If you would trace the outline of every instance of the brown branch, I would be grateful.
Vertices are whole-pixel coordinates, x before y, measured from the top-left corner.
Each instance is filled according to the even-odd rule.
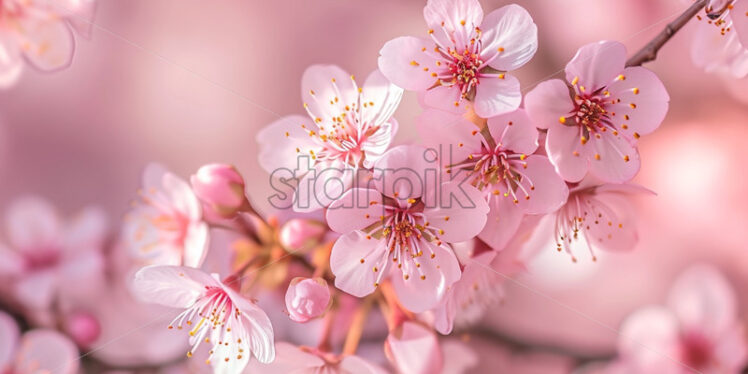
[[[659,50],[686,24],[700,11],[705,7],[707,0],[696,0],[692,5],[672,22],[667,25],[657,36],[627,61],[626,66],[639,66],[647,62],[654,61],[656,58]]]

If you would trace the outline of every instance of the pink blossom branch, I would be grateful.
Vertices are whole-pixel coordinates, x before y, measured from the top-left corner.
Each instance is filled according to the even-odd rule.
[[[655,60],[660,49],[686,24],[700,11],[705,7],[707,0],[696,0],[688,9],[665,27],[657,36],[634,55],[627,61],[626,66],[639,66],[647,62],[650,62]]]

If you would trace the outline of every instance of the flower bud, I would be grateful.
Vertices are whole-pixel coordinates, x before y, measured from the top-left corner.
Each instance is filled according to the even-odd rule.
[[[285,296],[286,308],[292,321],[303,323],[321,316],[327,311],[331,301],[330,291],[325,280],[321,278],[309,278],[297,277],[291,281]]]
[[[65,324],[65,329],[74,342],[81,347],[89,347],[99,338],[101,331],[101,327],[98,320],[91,314],[83,312],[76,312],[67,317]]]
[[[244,180],[238,171],[232,165],[218,164],[210,164],[201,167],[196,174],[191,177],[191,183],[195,193],[203,204],[206,216],[219,216],[225,218],[231,218],[242,208],[246,201]]]
[[[323,236],[327,230],[326,226],[321,222],[313,220],[297,218],[298,219],[291,219],[282,226],[279,233],[279,239],[281,244],[288,250],[301,250],[308,249],[319,243]]]

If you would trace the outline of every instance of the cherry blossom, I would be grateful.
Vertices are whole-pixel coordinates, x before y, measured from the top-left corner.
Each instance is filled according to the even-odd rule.
[[[331,302],[331,297],[329,288],[325,280],[321,278],[306,278],[298,277],[291,280],[285,296],[285,304],[291,320],[302,323],[321,316],[326,312]]]
[[[534,154],[538,146],[538,132],[522,109],[488,119],[487,126],[490,136],[486,137],[463,115],[432,109],[424,112],[417,121],[419,132],[426,146],[440,150],[442,157],[441,164],[453,180],[466,181],[481,191],[490,208],[486,225],[479,237],[495,249],[501,250],[517,230],[524,214],[545,214],[556,210],[567,200],[568,188],[556,172],[546,156]]]
[[[43,310],[48,308],[57,298],[69,296],[84,295],[94,291],[101,279],[104,261],[101,251],[107,232],[107,220],[102,211],[97,208],[88,208],[82,211],[70,221],[63,221],[53,207],[45,200],[35,197],[25,197],[15,201],[9,208],[6,215],[8,244],[9,248],[0,244],[0,276],[7,276],[11,281],[10,287],[16,299],[28,308]]]
[[[397,130],[397,122],[391,117],[402,97],[402,90],[392,84],[378,71],[372,72],[360,88],[354,77],[335,65],[313,65],[306,70],[302,79],[302,98],[308,117],[296,115],[285,117],[269,125],[258,133],[257,141],[260,146],[259,163],[266,171],[272,174],[279,170],[294,170],[298,183],[294,196],[294,209],[301,212],[313,211],[327,206],[353,185],[358,171],[370,168],[388,148]],[[336,183],[327,183],[334,179]]]
[[[230,218],[235,216],[238,211],[247,204],[246,196],[244,191],[245,183],[243,178],[236,168],[230,165],[222,164],[210,164],[201,167],[195,175],[191,176],[190,180],[193,190],[202,203],[204,214],[208,215],[208,211],[214,217]]]
[[[140,200],[125,218],[125,238],[134,256],[149,264],[180,265],[200,267],[207,253],[209,238],[208,226],[202,219],[202,210],[200,202],[188,183],[158,164],[149,164],[143,174],[142,188],[138,191]]]
[[[21,335],[18,325],[10,316],[0,310],[0,372],[4,373],[25,374],[47,373],[64,374],[75,374],[79,372],[79,360],[78,351],[74,344],[62,334],[53,330],[43,329],[37,329],[29,331]]]
[[[630,372],[674,374],[698,372],[706,374],[729,373],[740,373],[748,360],[748,347],[745,337],[743,327],[737,315],[737,303],[734,292],[725,278],[717,269],[707,265],[696,265],[683,272],[675,282],[670,292],[666,307],[652,306],[639,309],[626,319],[621,328],[621,336],[626,337],[619,340],[619,362],[616,366],[626,367]]]
[[[75,47],[74,31],[87,35],[94,8],[94,0],[57,0],[53,1],[31,0],[4,0],[0,5],[0,87],[7,87],[15,83],[22,73],[24,60],[34,67],[44,71],[55,71],[66,67],[71,63]]]
[[[343,234],[334,244],[330,261],[331,270],[336,276],[335,285],[342,290],[355,296],[362,297],[373,292],[383,279],[391,278],[396,292],[404,307],[414,312],[422,312],[435,306],[444,296],[449,288],[460,276],[459,264],[448,243],[468,240],[478,234],[485,224],[488,207],[479,191],[472,186],[451,182],[435,186],[427,186],[422,179],[428,169],[427,150],[416,146],[399,146],[389,151],[375,164],[375,170],[382,171],[382,176],[374,176],[375,188],[353,188],[332,204],[327,212],[327,221],[332,230]]]
[[[525,107],[529,116],[539,128],[547,129],[546,150],[549,158],[560,175],[569,182],[578,182],[589,172],[599,178],[612,183],[620,183],[632,179],[639,170],[640,161],[636,143],[640,136],[650,133],[659,127],[668,110],[669,96],[662,83],[653,72],[641,67],[625,67],[626,49],[620,42],[602,41],[583,46],[566,66],[566,82],[556,79],[543,82],[526,95]]]
[[[305,347],[298,347],[286,342],[280,342],[275,344],[276,358],[272,363],[266,364],[255,362],[250,363],[249,368],[250,372],[273,374],[304,374],[308,373],[329,374],[345,374],[349,373],[372,374],[381,374],[388,373],[384,369],[358,356],[352,355],[337,355]]]
[[[246,366],[252,354],[261,363],[273,362],[275,356],[273,329],[265,312],[251,301],[244,298],[228,284],[221,282],[216,275],[211,275],[190,267],[154,265],[142,268],[135,274],[134,293],[144,301],[184,309],[169,325],[170,329],[187,330],[191,347],[186,356],[191,357],[202,343],[213,345],[206,362],[212,365],[216,373],[240,373]]]
[[[445,109],[459,107],[469,100],[479,116],[486,118],[517,109],[521,102],[520,85],[518,79],[507,72],[520,68],[533,57],[537,49],[537,27],[525,9],[517,5],[507,5],[492,12],[485,17],[478,0],[429,0],[424,10],[424,17],[428,26],[428,38],[410,37],[400,37],[387,42],[380,51],[379,67],[383,74],[397,85],[406,89],[425,93],[424,102],[429,106]]]
[[[412,321],[406,321],[389,333],[385,343],[385,352],[388,358],[399,373],[428,374],[436,373],[447,374],[456,374],[469,373],[478,363],[478,356],[463,343],[451,340],[440,341],[433,331],[420,323]]]

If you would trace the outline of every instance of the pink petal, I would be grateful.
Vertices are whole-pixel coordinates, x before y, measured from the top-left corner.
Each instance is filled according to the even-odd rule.
[[[415,313],[419,313],[434,308],[445,296],[450,286],[460,279],[460,267],[456,257],[450,248],[425,241],[420,241],[421,249],[425,255],[413,260],[404,262],[401,271],[394,270],[391,275],[394,288],[403,307]],[[415,263],[421,263],[420,267],[416,267]],[[407,274],[408,280],[404,279]]]
[[[424,106],[458,113],[463,111],[468,102],[462,99],[460,91],[457,86],[446,86],[441,85],[431,88],[424,92],[422,97]],[[464,105],[460,106],[462,102]]]
[[[105,262],[104,255],[97,250],[79,252],[71,258],[67,258],[60,266],[60,276],[64,282],[58,286],[63,290],[86,296],[90,296],[91,291],[101,285],[102,277],[105,266]]]
[[[279,342],[275,344],[276,358],[273,362],[267,364],[263,364],[256,361],[249,362],[248,372],[252,372],[272,374],[284,374],[291,373],[306,369],[322,368],[326,362],[318,356],[304,351],[292,344],[285,342]]]
[[[732,26],[740,41],[743,46],[748,46],[748,4],[744,1],[734,1],[732,4],[733,7],[730,11],[729,17],[731,18],[732,22]]]
[[[56,245],[60,239],[61,224],[56,211],[53,206],[43,199],[35,197],[23,197],[14,201],[8,209],[6,215],[7,232],[10,245],[17,250],[22,251],[34,250],[45,246]]]
[[[531,155],[525,160],[526,168],[519,171],[525,175],[521,183],[527,191],[530,197],[529,199],[519,198],[519,207],[527,214],[544,214],[552,212],[561,207],[567,200],[569,193],[568,187],[564,181],[555,171],[553,166],[545,156]],[[521,190],[517,192],[519,194]]]
[[[266,313],[253,302],[245,298],[228,286],[222,285],[223,289],[241,312],[243,319],[244,326],[248,329],[251,350],[256,359],[262,363],[269,363],[273,361],[275,356],[274,334],[272,325]]]
[[[630,67],[623,70],[624,80],[617,80],[607,87],[613,99],[620,99],[619,103],[611,105],[609,111],[613,112],[612,121],[620,132],[627,135],[630,139],[634,138],[634,132],[642,135],[649,134],[659,127],[668,111],[669,96],[663,84],[653,72],[641,67]]]
[[[444,365],[442,370],[442,374],[466,374],[474,371],[480,362],[480,359],[477,353],[471,348],[470,344],[457,339],[452,339],[441,342],[441,352],[444,357],[457,358],[460,359],[452,359],[444,360]],[[530,373],[523,373],[526,374],[532,374]]]
[[[186,266],[198,268],[202,265],[207,255],[210,241],[209,238],[209,226],[203,221],[191,224],[187,229],[186,237],[184,239],[182,264]]]
[[[73,30],[79,35],[85,38],[90,38],[93,27],[93,21],[96,8],[96,4],[95,0],[58,0],[59,6],[56,7],[60,16],[65,17]]]
[[[403,373],[423,374],[440,373],[443,365],[443,358],[437,337],[433,332],[416,322],[407,321],[402,324],[399,329],[392,332],[388,335],[386,342],[386,350],[396,368]]]
[[[737,302],[735,293],[724,275],[717,269],[708,265],[695,265],[684,271],[675,281],[670,291],[668,299],[668,305],[675,313],[684,329],[690,332],[701,333],[707,337],[719,340],[720,334],[731,329],[737,321]]]
[[[25,333],[22,338],[15,368],[15,372],[22,373],[39,373],[48,372],[58,374],[74,374],[78,372],[80,365],[79,352],[75,346],[68,338],[56,331],[43,329],[38,329]]]
[[[534,55],[538,48],[537,33],[537,27],[529,13],[521,6],[514,4],[510,4],[491,12],[485,19],[481,27],[483,33],[481,38],[483,45],[481,56],[482,60],[486,61],[498,53],[498,57],[494,58],[489,64],[493,68],[502,71],[508,71],[515,70],[527,63]]]
[[[618,344],[619,353],[622,359],[640,370],[636,372],[657,373],[669,372],[668,369],[677,364],[666,357],[677,358],[679,353],[679,331],[676,318],[669,310],[659,307],[647,307],[636,311],[625,320],[620,329],[620,338]]]
[[[567,82],[571,82],[578,78],[579,86],[584,86],[586,92],[592,92],[598,89],[606,86],[623,71],[626,59],[626,49],[624,45],[619,42],[613,41],[602,41],[588,44],[580,48],[574,57],[566,66],[566,78]]]
[[[474,102],[475,113],[482,118],[488,118],[515,110],[520,106],[522,99],[519,80],[515,77],[506,73],[503,78],[492,78],[484,77],[480,79],[480,83],[476,88],[476,94]]]
[[[188,308],[205,292],[205,286],[219,286],[218,282],[209,275],[200,270],[189,267],[171,266],[163,266],[157,265],[141,268],[135,275],[135,279],[133,283],[133,291],[136,296],[143,301],[178,308]]]
[[[9,315],[4,312],[0,311],[0,372],[9,372],[12,363],[14,359],[18,344],[20,333],[19,328],[14,319]]]
[[[21,74],[23,66],[23,61],[21,57],[21,53],[16,41],[11,36],[4,33],[4,35],[0,35],[0,87],[9,87],[17,82]]]
[[[362,118],[364,123],[377,124],[382,124],[386,122],[390,119],[397,108],[402,98],[403,90],[399,87],[393,84],[378,70],[374,70],[367,78],[361,90],[361,97],[362,103],[368,103],[362,109]]]
[[[538,147],[538,131],[524,110],[518,108],[518,110],[494,117],[488,119],[487,123],[491,134],[502,147],[516,153],[533,154]]]
[[[748,73],[748,53],[743,46],[740,41],[737,33],[733,32],[722,35],[714,25],[703,22],[696,22],[694,35],[691,47],[691,58],[696,66],[703,69],[708,73],[719,73],[723,72],[728,73],[736,78],[744,78]]]
[[[464,46],[475,34],[475,28],[481,26],[483,18],[483,11],[478,0],[461,0],[457,1],[445,0],[429,0],[423,12],[428,27],[434,31],[433,35],[440,44],[444,47],[455,45]]]
[[[313,278],[297,277],[292,279],[286,291],[284,299],[286,308],[290,319],[296,322],[303,323],[321,316],[325,313],[330,305],[331,299],[330,291],[326,281],[321,278]]]
[[[354,170],[338,160],[317,163],[312,171],[308,173],[300,180],[294,196],[294,211],[299,212],[312,212],[328,206],[337,199],[341,198],[346,191],[351,188],[354,180]]]
[[[342,359],[339,365],[340,369],[347,373],[375,374],[384,374],[388,373],[384,369],[357,356],[347,356]]]
[[[72,61],[75,48],[75,42],[71,30],[63,20],[58,18],[44,19],[46,20],[24,22],[23,27],[26,28],[23,52],[25,57],[32,65],[40,70],[49,72],[63,69],[69,66]]]
[[[50,307],[59,285],[58,283],[60,280],[53,270],[48,270],[44,271],[39,271],[28,274],[14,283],[13,288],[16,299],[29,309],[45,309]]]
[[[3,261],[0,261],[0,279],[7,277],[13,277],[19,275],[23,271],[25,267],[25,263],[23,257],[16,252],[6,247],[0,242],[0,257]]]
[[[335,65],[312,65],[303,73],[301,86],[302,86],[301,94],[302,100],[314,118],[319,118],[326,124],[333,124],[333,118],[338,117],[342,113],[346,112],[345,107],[358,105],[359,92],[352,75]]]
[[[334,231],[344,234],[352,231],[364,229],[375,223],[380,221],[380,217],[385,214],[381,193],[373,189],[353,188],[345,192],[341,198],[333,202],[326,211],[326,219],[329,227]]]
[[[168,196],[170,205],[179,213],[193,222],[202,218],[202,207],[199,200],[193,191],[189,183],[183,179],[171,173],[168,173],[163,176],[162,183],[163,190]]]
[[[382,47],[378,61],[378,66],[384,76],[396,85],[406,90],[423,91],[434,85],[438,78],[432,76],[432,71],[439,71],[443,68],[436,65],[437,61],[442,59],[432,55],[434,44],[427,39],[405,36],[390,40]],[[428,71],[423,69],[428,67]]]
[[[103,243],[108,232],[108,220],[105,212],[99,208],[90,207],[85,209],[73,218],[65,232],[65,244],[66,250],[73,251],[99,249]]]
[[[420,197],[431,182],[428,178],[427,171],[431,171],[434,176],[439,169],[438,156],[434,150],[429,150],[423,147],[411,145],[402,145],[391,149],[382,156],[374,165],[373,183],[377,190],[387,196],[396,197],[401,200]]]
[[[480,233],[484,226],[489,208],[482,192],[467,183],[447,182],[436,188],[429,189],[423,199],[425,206],[423,213],[431,228],[439,230],[439,239],[448,242],[460,242],[468,240]]]
[[[592,135],[590,140],[583,147],[586,155],[589,160],[590,170],[591,173],[604,181],[614,183],[621,183],[631,180],[637,173],[640,167],[640,160],[638,151],[631,143],[631,142],[620,135],[615,135],[610,131],[601,133],[600,139]]]
[[[554,79],[540,83],[531,91],[525,96],[525,110],[530,118],[538,128],[547,129],[561,125],[559,122],[561,116],[566,116],[574,110],[574,105],[569,95],[569,89],[565,82],[558,79]]]
[[[258,160],[261,167],[270,174],[280,169],[295,170],[299,167],[299,163],[303,161],[302,167],[312,161],[309,151],[316,151],[321,147],[313,142],[310,131],[318,132],[318,128],[309,117],[294,115],[285,117],[274,122],[260,130],[256,136],[256,140],[260,146],[260,150]]]
[[[621,194],[602,192],[591,198],[581,198],[586,210],[595,215],[595,219],[587,222],[586,235],[592,246],[610,251],[628,251],[633,249],[638,241],[638,236],[635,215],[631,208],[629,198]]]
[[[579,182],[586,174],[589,167],[589,163],[585,149],[590,147],[589,142],[583,146],[580,141],[579,132],[577,126],[567,126],[559,124],[554,126],[549,127],[546,139],[546,151],[551,162],[560,176],[565,180],[571,182]]]
[[[335,286],[345,292],[358,297],[362,297],[372,293],[386,269],[387,262],[386,247],[384,241],[373,238],[368,238],[364,232],[355,231],[344,235],[337,239],[332,249],[330,260],[330,268],[335,277]],[[378,272],[372,271],[376,266]]]
[[[388,122],[382,123],[373,134],[369,136],[361,146],[361,150],[365,153],[365,158],[363,164],[364,168],[369,169],[373,167],[374,163],[380,159],[389,148],[393,142],[399,126],[398,122],[394,118],[390,118]]]
[[[499,251],[504,249],[507,244],[513,237],[520,225],[523,215],[522,209],[501,195],[491,197],[489,201],[490,211],[488,214],[486,223],[483,229],[479,234],[478,237],[493,249]]]
[[[481,150],[482,138],[476,126],[461,114],[449,112],[437,109],[425,109],[416,119],[418,133],[426,147],[438,150],[441,158],[440,164],[442,167],[460,162],[467,159],[470,154]]]

